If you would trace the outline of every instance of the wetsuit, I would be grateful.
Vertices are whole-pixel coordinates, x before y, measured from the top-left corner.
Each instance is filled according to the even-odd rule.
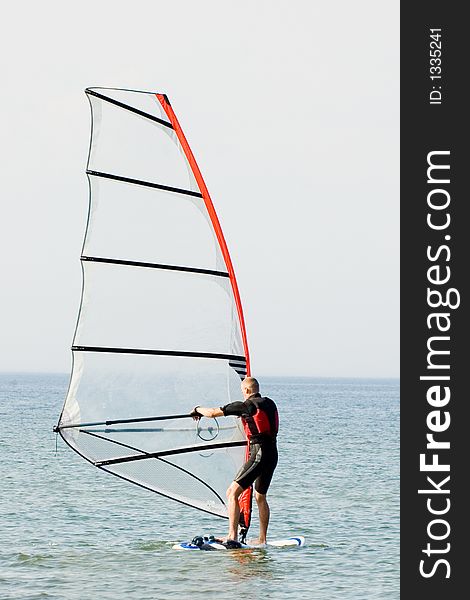
[[[249,443],[249,455],[246,462],[237,473],[234,479],[244,490],[255,482],[255,488],[258,493],[266,494],[278,461],[276,438],[278,432],[279,420],[277,408],[275,404],[271,399],[256,393],[243,402],[238,401],[228,404],[221,408],[225,416],[232,415],[241,417]]]

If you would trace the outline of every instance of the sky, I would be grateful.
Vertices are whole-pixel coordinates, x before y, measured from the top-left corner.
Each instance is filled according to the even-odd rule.
[[[71,364],[71,344],[81,295],[80,255],[88,208],[88,189],[85,171],[90,129],[89,106],[83,91],[87,86],[120,87],[168,93],[214,200],[234,264],[243,303],[254,374],[339,377],[398,377],[399,365],[399,1],[236,0],[111,1],[66,3],[46,0],[40,3],[10,3],[3,13],[4,30],[0,38],[3,84],[0,110],[2,183],[0,230],[0,371],[69,372]]]

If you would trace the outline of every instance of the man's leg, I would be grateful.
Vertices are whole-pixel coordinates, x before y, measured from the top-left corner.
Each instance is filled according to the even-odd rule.
[[[266,543],[267,531],[269,523],[270,511],[268,503],[267,504],[266,494],[262,494],[256,491],[255,492],[255,496],[258,507],[259,513],[259,528],[260,526],[259,543],[264,544]]]
[[[229,526],[228,539],[234,540],[238,540],[238,527],[240,514],[239,497],[243,491],[243,489],[237,482],[233,481],[226,493],[228,501]]]

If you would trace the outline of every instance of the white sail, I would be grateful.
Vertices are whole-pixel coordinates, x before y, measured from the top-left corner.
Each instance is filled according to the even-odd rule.
[[[66,443],[86,459],[102,469],[138,485],[213,514],[226,517],[225,490],[246,457],[246,439],[239,420],[230,416],[219,423],[204,418],[198,425],[188,415],[194,405],[220,406],[240,398],[240,382],[250,367],[240,299],[229,254],[205,184],[166,96],[152,93],[91,87],[86,90],[92,109],[92,130],[87,170],[90,186],[89,214],[82,255],[83,279],[82,300],[73,345],[73,365],[69,389],[57,428]]]

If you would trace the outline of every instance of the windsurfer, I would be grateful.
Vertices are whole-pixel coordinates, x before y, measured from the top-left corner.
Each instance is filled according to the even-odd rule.
[[[238,527],[240,519],[240,510],[239,499],[244,490],[255,484],[255,498],[258,506],[260,527],[259,539],[250,543],[265,545],[270,515],[270,510],[266,497],[267,493],[278,459],[276,440],[279,421],[277,407],[271,399],[260,395],[258,381],[252,377],[247,377],[242,381],[241,386],[244,402],[236,401],[219,408],[209,408],[196,406],[191,414],[196,421],[203,416],[209,418],[232,415],[241,417],[249,445],[249,454],[247,460],[237,473],[226,494],[228,502],[229,528],[227,540],[238,541]]]

